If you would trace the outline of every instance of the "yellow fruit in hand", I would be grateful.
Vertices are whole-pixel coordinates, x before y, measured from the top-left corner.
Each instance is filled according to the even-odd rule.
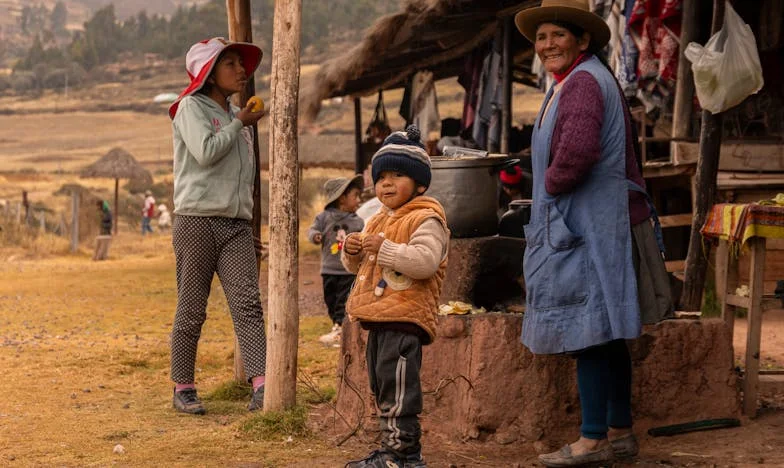
[[[249,98],[246,105],[251,105],[251,111],[254,112],[259,112],[264,110],[264,102],[260,97],[256,96],[251,96],[253,97]]]

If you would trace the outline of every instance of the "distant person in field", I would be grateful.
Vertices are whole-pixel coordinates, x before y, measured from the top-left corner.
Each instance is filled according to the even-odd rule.
[[[104,200],[97,200],[97,206],[101,214],[101,220],[100,235],[111,235],[113,219],[111,210],[108,202]]]
[[[324,210],[318,214],[308,231],[308,239],[315,244],[321,245],[321,270],[324,298],[329,316],[333,323],[331,332],[320,337],[320,341],[327,345],[340,341],[341,328],[345,315],[345,304],[356,275],[347,271],[341,263],[341,254],[344,242],[348,234],[362,231],[364,221],[356,213],[360,203],[360,196],[363,186],[363,176],[359,174],[351,178],[337,178],[328,180],[323,187],[327,197]]]
[[[171,215],[166,205],[161,203],[158,207],[159,214],[158,219],[158,227],[160,231],[165,231],[171,228]]]
[[[147,232],[152,233],[153,231],[151,227],[151,220],[154,215],[155,205],[155,199],[152,194],[150,190],[145,191],[145,196],[143,208],[142,213],[142,223],[141,234],[144,236]]]
[[[186,69],[191,82],[169,109],[172,125],[174,152],[174,217],[172,239],[175,254],[178,302],[171,337],[171,378],[174,383],[173,407],[178,411],[191,414],[205,414],[205,409],[197,395],[194,374],[197,350],[213,276],[217,273],[226,295],[247,378],[254,388],[248,410],[254,411],[263,408],[266,356],[266,336],[259,289],[255,242],[252,229],[253,189],[256,172],[252,126],[265,115],[266,111],[252,112],[250,104],[241,109],[231,105],[228,98],[244,89],[261,61],[263,51],[254,44],[228,41],[222,38],[212,38],[193,45],[185,56]]]

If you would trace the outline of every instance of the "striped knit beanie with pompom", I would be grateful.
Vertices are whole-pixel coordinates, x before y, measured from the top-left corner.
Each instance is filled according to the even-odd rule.
[[[383,171],[393,171],[403,173],[410,177],[419,185],[429,187],[431,180],[431,164],[430,159],[420,139],[420,132],[417,126],[409,125],[406,130],[392,133],[385,139],[381,147],[374,155],[371,161],[372,169],[372,177],[374,185],[378,180],[380,175]]]

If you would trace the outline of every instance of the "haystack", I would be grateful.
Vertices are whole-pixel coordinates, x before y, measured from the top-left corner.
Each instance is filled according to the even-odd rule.
[[[344,53],[323,63],[313,79],[303,85],[301,105],[306,119],[313,120],[319,113],[322,100],[338,96],[368,96],[382,90],[404,86],[409,77],[420,70],[426,69],[432,71],[436,80],[458,75],[463,69],[465,57],[478,47],[489,42],[499,31],[500,20],[511,17],[520,10],[540,4],[539,0],[499,0],[492,2],[480,0],[405,0],[402,11],[379,18],[366,32],[362,41]],[[531,46],[520,34],[513,34],[514,67],[513,78],[517,81],[534,85],[534,78],[530,73]]]
[[[80,177],[85,178],[113,178],[115,181],[114,204],[114,219],[113,233],[117,234],[118,206],[119,179],[126,179],[139,180],[148,185],[152,185],[153,179],[151,173],[142,167],[131,154],[122,148],[117,147],[112,149],[105,155],[98,160],[81,171]]]

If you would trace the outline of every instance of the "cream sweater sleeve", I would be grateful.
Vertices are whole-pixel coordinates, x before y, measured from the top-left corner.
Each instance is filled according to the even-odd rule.
[[[344,248],[341,252],[340,260],[344,267],[347,271],[353,274],[357,273],[359,269],[359,265],[362,257],[362,252],[355,255],[348,254]],[[358,235],[360,233],[353,233],[348,236],[354,235]]]
[[[385,268],[390,268],[411,278],[420,280],[432,277],[438,270],[441,263],[446,257],[448,249],[448,232],[441,222],[432,218],[423,222],[412,235],[407,244],[393,242],[389,240],[384,241],[378,253],[378,265]]]

